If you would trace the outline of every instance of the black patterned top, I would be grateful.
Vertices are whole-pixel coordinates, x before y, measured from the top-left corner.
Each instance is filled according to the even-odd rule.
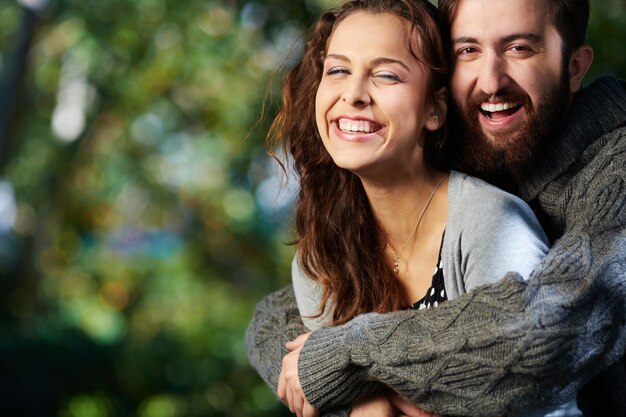
[[[441,256],[441,252],[443,244],[443,236],[442,236],[437,263],[434,272],[430,288],[427,291],[424,297],[412,304],[408,309],[420,309],[436,307],[441,303],[447,300],[447,295],[445,289],[443,268]]]

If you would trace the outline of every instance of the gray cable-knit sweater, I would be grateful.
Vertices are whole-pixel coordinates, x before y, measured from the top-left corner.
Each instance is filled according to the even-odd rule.
[[[364,314],[341,326],[320,329],[312,333],[301,351],[299,363],[300,380],[308,401],[327,415],[347,415],[345,405],[370,391],[377,384],[385,384],[424,409],[444,414],[480,416],[496,416],[531,404],[556,403],[569,398],[596,374],[622,357],[626,348],[626,84],[605,76],[580,92],[558,137],[553,140],[539,162],[519,186],[521,198],[536,201],[554,228],[563,233],[527,283],[510,273],[500,283],[483,287],[431,310]],[[301,321],[291,287],[287,287],[267,297],[259,303],[246,335],[250,362],[271,387],[276,387],[286,342],[306,330]]]

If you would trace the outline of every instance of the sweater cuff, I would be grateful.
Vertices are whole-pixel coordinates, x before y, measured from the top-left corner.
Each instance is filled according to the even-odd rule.
[[[325,327],[313,332],[306,341],[300,353],[298,365],[298,374],[302,388],[308,402],[320,411],[332,406],[351,404],[354,399],[359,398],[363,387],[360,382],[364,369],[352,364],[352,356],[356,347],[355,328],[359,326],[357,318],[344,325],[332,327]]]

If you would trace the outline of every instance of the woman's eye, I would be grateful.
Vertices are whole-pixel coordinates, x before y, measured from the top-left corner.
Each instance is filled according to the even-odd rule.
[[[398,76],[392,73],[377,73],[379,74],[375,74],[375,77],[384,79],[385,80],[396,82],[400,82],[401,80],[402,79]]]
[[[343,68],[331,68],[325,72],[327,73],[325,74],[329,75],[348,74],[349,74],[349,71],[347,69]]]

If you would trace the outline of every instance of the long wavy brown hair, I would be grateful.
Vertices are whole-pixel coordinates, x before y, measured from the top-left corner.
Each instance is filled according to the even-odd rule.
[[[428,68],[431,81],[428,96],[433,101],[437,91],[447,83],[447,68],[446,57],[437,25],[436,8],[426,0],[356,0],[323,14],[314,26],[300,62],[287,74],[282,91],[282,108],[272,124],[267,139],[267,147],[272,156],[277,148],[287,157],[291,156],[300,181],[300,190],[296,208],[296,225],[299,262],[304,272],[322,285],[324,291],[320,311],[320,315],[330,297],[332,304],[332,324],[344,323],[357,315],[367,312],[388,312],[402,308],[402,290],[398,280],[384,256],[386,237],[371,209],[360,179],[350,171],[337,167],[326,150],[319,135],[315,118],[315,97],[322,75],[323,63],[329,40],[335,27],[350,14],[360,11],[377,14],[389,13],[406,20],[410,29],[408,46],[415,58]],[[441,135],[440,131],[427,133],[425,144],[438,140]]]

